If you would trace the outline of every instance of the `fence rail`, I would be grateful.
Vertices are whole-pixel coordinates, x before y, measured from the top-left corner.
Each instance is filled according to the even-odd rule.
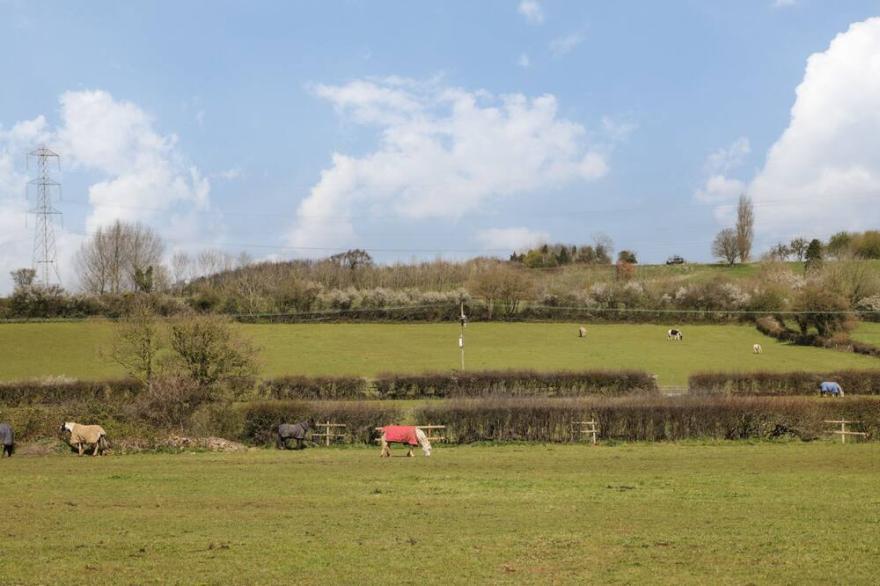
[[[865,432],[847,431],[846,426],[850,424],[861,424],[861,421],[848,420],[844,420],[824,420],[824,423],[836,424],[840,424],[840,429],[832,431],[830,433],[839,435],[841,439],[841,443],[846,443],[846,437],[851,436],[867,438],[868,434]]]
[[[323,428],[325,429],[324,433],[312,433],[313,442],[315,437],[322,437],[324,438],[323,442],[325,446],[330,446],[333,441],[340,438],[344,438],[348,437],[348,434],[344,432],[340,433],[335,433],[334,430],[338,428],[347,428],[346,424],[333,423],[328,420],[326,423],[317,423],[315,427]]]

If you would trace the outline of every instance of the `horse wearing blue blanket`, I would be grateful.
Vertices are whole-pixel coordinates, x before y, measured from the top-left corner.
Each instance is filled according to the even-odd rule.
[[[828,396],[842,397],[844,396],[844,392],[841,386],[837,382],[831,381],[827,381],[819,383],[819,387],[820,395],[823,396],[830,395]]]

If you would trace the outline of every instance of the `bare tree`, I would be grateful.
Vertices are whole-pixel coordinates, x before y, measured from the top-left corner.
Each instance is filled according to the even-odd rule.
[[[806,239],[798,237],[791,240],[789,244],[789,248],[791,252],[796,258],[799,261],[803,261],[808,247],[809,243]]]
[[[82,246],[77,257],[77,266],[81,285],[84,290],[96,294],[131,292],[139,288],[138,273],[144,274],[153,266],[152,272],[158,271],[164,247],[160,237],[151,229],[139,223],[127,223],[116,220],[111,226],[101,227]]]
[[[10,273],[13,279],[15,290],[18,291],[30,289],[34,283],[36,275],[36,271],[31,268],[20,268]]]
[[[193,262],[190,256],[186,252],[176,251],[171,259],[171,277],[175,286],[180,286],[192,278]]]
[[[488,267],[480,270],[468,284],[468,290],[473,294],[486,299],[488,310],[488,319],[491,321],[495,304],[501,302],[507,315],[515,315],[521,301],[531,293],[533,286],[532,281],[523,270],[518,270],[501,263],[494,263]]]
[[[743,193],[739,199],[737,211],[736,234],[736,246],[738,255],[741,262],[748,262],[751,254],[754,232],[754,211],[752,202],[750,198]]]
[[[713,242],[712,247],[712,254],[716,257],[723,259],[730,265],[734,264],[739,254],[739,250],[737,244],[737,231],[731,228],[727,228],[720,231]]]

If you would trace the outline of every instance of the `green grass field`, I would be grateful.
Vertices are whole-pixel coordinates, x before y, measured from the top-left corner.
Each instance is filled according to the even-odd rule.
[[[230,454],[149,454],[95,458],[68,456],[19,456],[0,463],[6,483],[0,507],[5,542],[0,553],[0,574],[6,584],[200,583],[217,584],[318,583],[328,584],[619,583],[718,584],[876,583],[880,544],[877,482],[880,477],[880,443],[841,445],[831,443],[670,444],[603,446],[510,445],[502,447],[438,447],[433,457],[379,459],[375,448],[311,449],[302,453],[261,450]]]
[[[835,351],[782,344],[757,332],[754,327],[734,325],[717,326],[695,325],[684,327],[684,342],[666,342],[664,326],[614,324],[589,326],[587,339],[577,339],[577,324],[547,323],[476,323],[466,329],[466,365],[467,370],[525,368],[541,370],[638,368],[657,374],[662,385],[683,386],[689,374],[696,371],[801,370],[870,369],[880,367],[880,361],[874,358]],[[343,324],[241,325],[241,330],[261,348],[261,374],[266,377],[287,374],[333,375],[342,374],[371,376],[384,371],[411,372],[452,370],[459,368],[458,324]],[[100,356],[100,349],[109,343],[112,325],[105,321],[68,323],[0,324],[0,381],[60,374],[85,379],[121,376],[123,371]],[[765,352],[758,357],[750,351],[754,342],[761,342]]]
[[[863,342],[878,346],[880,346],[880,323],[866,322],[862,322],[858,326],[851,334],[852,338]]]

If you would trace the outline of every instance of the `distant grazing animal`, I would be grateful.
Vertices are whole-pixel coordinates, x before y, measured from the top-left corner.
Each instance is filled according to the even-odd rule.
[[[305,448],[304,442],[307,432],[315,426],[314,420],[310,419],[291,424],[285,423],[279,425],[277,429],[276,446],[279,449],[289,449],[288,441],[292,439],[296,441],[296,449],[300,450]]]
[[[382,428],[380,457],[390,457],[390,453],[389,444],[395,443],[406,445],[408,449],[407,457],[413,457],[413,447],[417,445],[421,447],[426,457],[431,455],[432,448],[424,431],[414,426],[386,426]]]
[[[830,381],[820,382],[819,385],[820,395],[823,396],[829,395],[842,397],[844,396],[844,392],[841,386],[836,382]]]
[[[0,442],[2,442],[3,449],[2,454],[8,457],[12,456],[15,450],[14,432],[11,426],[7,423],[0,423]]]
[[[762,351],[762,346],[759,344],[754,344],[753,347],[753,353],[756,354],[761,354],[763,350]]]
[[[579,326],[578,334],[580,338],[584,338],[586,336],[587,332],[586,328],[582,326],[580,328]]]
[[[670,329],[667,331],[666,338],[667,340],[671,340],[682,341],[683,339],[683,334],[680,330],[676,329]]]
[[[86,447],[94,446],[92,454],[93,456],[101,454],[109,448],[105,430],[100,425],[83,425],[73,422],[66,422],[62,425],[60,430],[62,434],[68,432],[70,435],[67,441],[70,446],[77,448],[79,455],[82,456]]]

